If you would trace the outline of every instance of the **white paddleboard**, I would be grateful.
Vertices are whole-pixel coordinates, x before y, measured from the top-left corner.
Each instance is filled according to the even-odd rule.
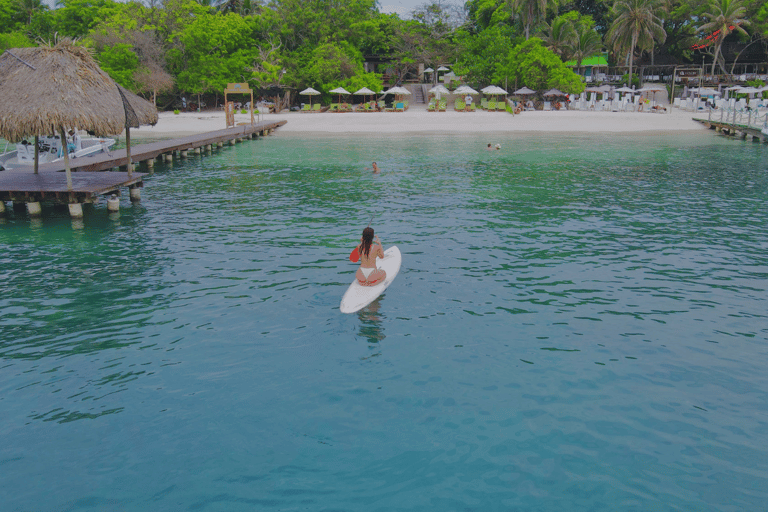
[[[400,268],[402,259],[400,251],[395,245],[384,251],[384,258],[377,258],[377,268],[384,270],[387,276],[383,282],[373,286],[363,286],[359,284],[356,277],[341,300],[340,309],[341,313],[353,313],[363,308],[368,305],[381,295],[392,282],[397,275]]]

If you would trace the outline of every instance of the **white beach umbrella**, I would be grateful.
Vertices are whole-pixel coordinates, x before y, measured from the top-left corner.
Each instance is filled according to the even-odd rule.
[[[702,96],[720,96],[721,94],[720,92],[712,88],[700,88],[702,89],[697,89],[693,91],[693,93]]]
[[[395,86],[384,92],[384,94],[406,95],[411,95],[411,92],[403,87],[397,86]]]
[[[636,91],[635,90],[629,87],[623,86],[625,87],[618,88],[614,91],[616,92],[625,93],[633,93]]]
[[[531,89],[526,87],[523,87],[513,92],[515,93],[512,94],[517,95],[526,95],[535,94],[536,91],[532,90]]]
[[[438,72],[443,71],[449,71],[449,68],[446,67],[441,65],[437,70]]]
[[[312,100],[311,96],[318,95],[322,94],[320,92],[310,87],[304,90],[299,93],[301,95],[306,95],[310,96],[310,108],[312,108]]]
[[[427,73],[433,73],[434,71],[435,70],[430,67],[427,68],[422,72]]]
[[[477,91],[470,87],[466,85],[463,85],[459,87],[454,91],[455,94],[464,95],[474,95],[479,94]]]
[[[482,94],[493,95],[504,95],[508,94],[506,90],[505,90],[500,87],[493,85],[481,89]]]
[[[371,90],[365,87],[364,87],[353,93],[355,95],[361,95],[366,97],[369,95],[375,95],[375,93]]]
[[[338,87],[328,92],[330,93],[339,95],[339,99],[338,103],[341,103],[341,95],[350,95],[351,93],[342,87]]]
[[[429,93],[438,94],[449,94],[450,92],[445,86],[441,85],[438,85],[428,90]]]

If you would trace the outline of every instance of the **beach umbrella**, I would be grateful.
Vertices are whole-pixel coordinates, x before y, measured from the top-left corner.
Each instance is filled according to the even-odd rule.
[[[720,92],[712,88],[701,88],[693,91],[695,95],[696,94],[697,94],[701,96],[720,96],[721,94]]]
[[[339,102],[337,103],[341,103],[341,96],[344,95],[350,95],[351,93],[342,87],[338,87],[328,92],[330,93],[339,95]]]
[[[444,66],[439,66],[437,70],[438,72],[443,71],[449,71],[449,68],[448,68]]]
[[[320,92],[310,87],[304,90],[299,93],[301,95],[306,95],[310,96],[310,108],[312,108],[312,100],[311,96],[318,95],[322,94]]]
[[[656,85],[647,85],[637,91],[637,92],[641,93],[645,93],[649,92],[653,93],[653,97],[655,102],[655,93],[661,91],[665,91],[666,89],[665,87]]]
[[[455,94],[464,95],[475,95],[479,94],[478,91],[477,91],[470,87],[466,85],[463,85],[459,87],[454,91]]]
[[[535,94],[536,91],[534,91],[526,87],[523,87],[513,92],[515,93],[512,94],[517,95],[526,95]]]
[[[564,93],[560,91],[555,88],[553,88],[543,94],[543,96],[547,97],[550,96],[557,96],[555,97],[565,96],[565,93]]]
[[[507,91],[495,85],[491,85],[481,89],[481,92],[486,95],[494,96],[494,101],[496,101],[496,96],[501,95],[508,95]]]
[[[88,49],[67,38],[62,38],[56,44],[30,48],[17,48],[9,50],[0,55],[0,136],[11,141],[17,141],[29,136],[39,137],[61,133],[68,189],[73,189],[66,140],[66,129],[76,128],[89,131],[99,136],[118,135],[125,129],[128,174],[132,176],[133,168],[130,155],[130,127],[157,123],[158,117],[155,106],[120,86],[105,72],[101,70]],[[35,173],[38,167],[35,158]]]
[[[371,90],[365,87],[364,87],[353,93],[355,95],[363,95],[361,96],[375,95],[375,93]]]
[[[450,94],[450,92],[446,87],[441,84],[440,84],[428,90],[429,93],[438,94]]]
[[[428,92],[434,94],[436,98],[436,100],[440,100],[441,96],[441,95],[445,94],[446,95],[450,94],[450,92],[446,87],[441,84],[438,85],[428,90]]]
[[[626,93],[633,93],[636,91],[630,87],[624,86],[623,87],[615,89],[615,92]]]

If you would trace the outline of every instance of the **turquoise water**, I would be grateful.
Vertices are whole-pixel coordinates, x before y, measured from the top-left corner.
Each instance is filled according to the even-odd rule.
[[[626,136],[519,135],[483,137],[299,137],[286,132],[169,166],[161,165],[146,180],[140,205],[123,200],[119,217],[109,216],[104,203],[86,208],[83,223],[71,222],[66,211],[46,206],[42,220],[30,220],[22,210],[0,216],[0,438],[0,508],[13,511],[170,510],[480,511],[761,510],[768,499],[768,299],[767,147],[708,134]],[[397,243],[404,256],[400,275],[380,299],[358,314],[340,315],[337,306],[356,269],[346,258],[370,217],[385,246]],[[374,159],[383,168],[379,177],[363,169]],[[485,152],[487,142],[503,144],[500,152]]]

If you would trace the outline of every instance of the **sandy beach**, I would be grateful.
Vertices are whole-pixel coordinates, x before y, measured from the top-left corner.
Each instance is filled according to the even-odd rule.
[[[692,120],[693,113],[676,109],[663,113],[636,112],[572,111],[532,111],[514,115],[504,112],[431,112],[416,107],[404,112],[362,113],[309,113],[289,112],[262,115],[260,119],[265,121],[286,120],[287,124],[278,129],[281,134],[307,133],[320,134],[413,134],[460,133],[549,132],[576,133],[624,133],[697,131],[706,130],[701,124]],[[161,111],[157,125],[131,130],[132,137],[158,137],[181,136],[217,130],[225,128],[224,112],[199,112],[175,114]],[[251,117],[247,114],[236,114],[236,123],[247,123]]]

